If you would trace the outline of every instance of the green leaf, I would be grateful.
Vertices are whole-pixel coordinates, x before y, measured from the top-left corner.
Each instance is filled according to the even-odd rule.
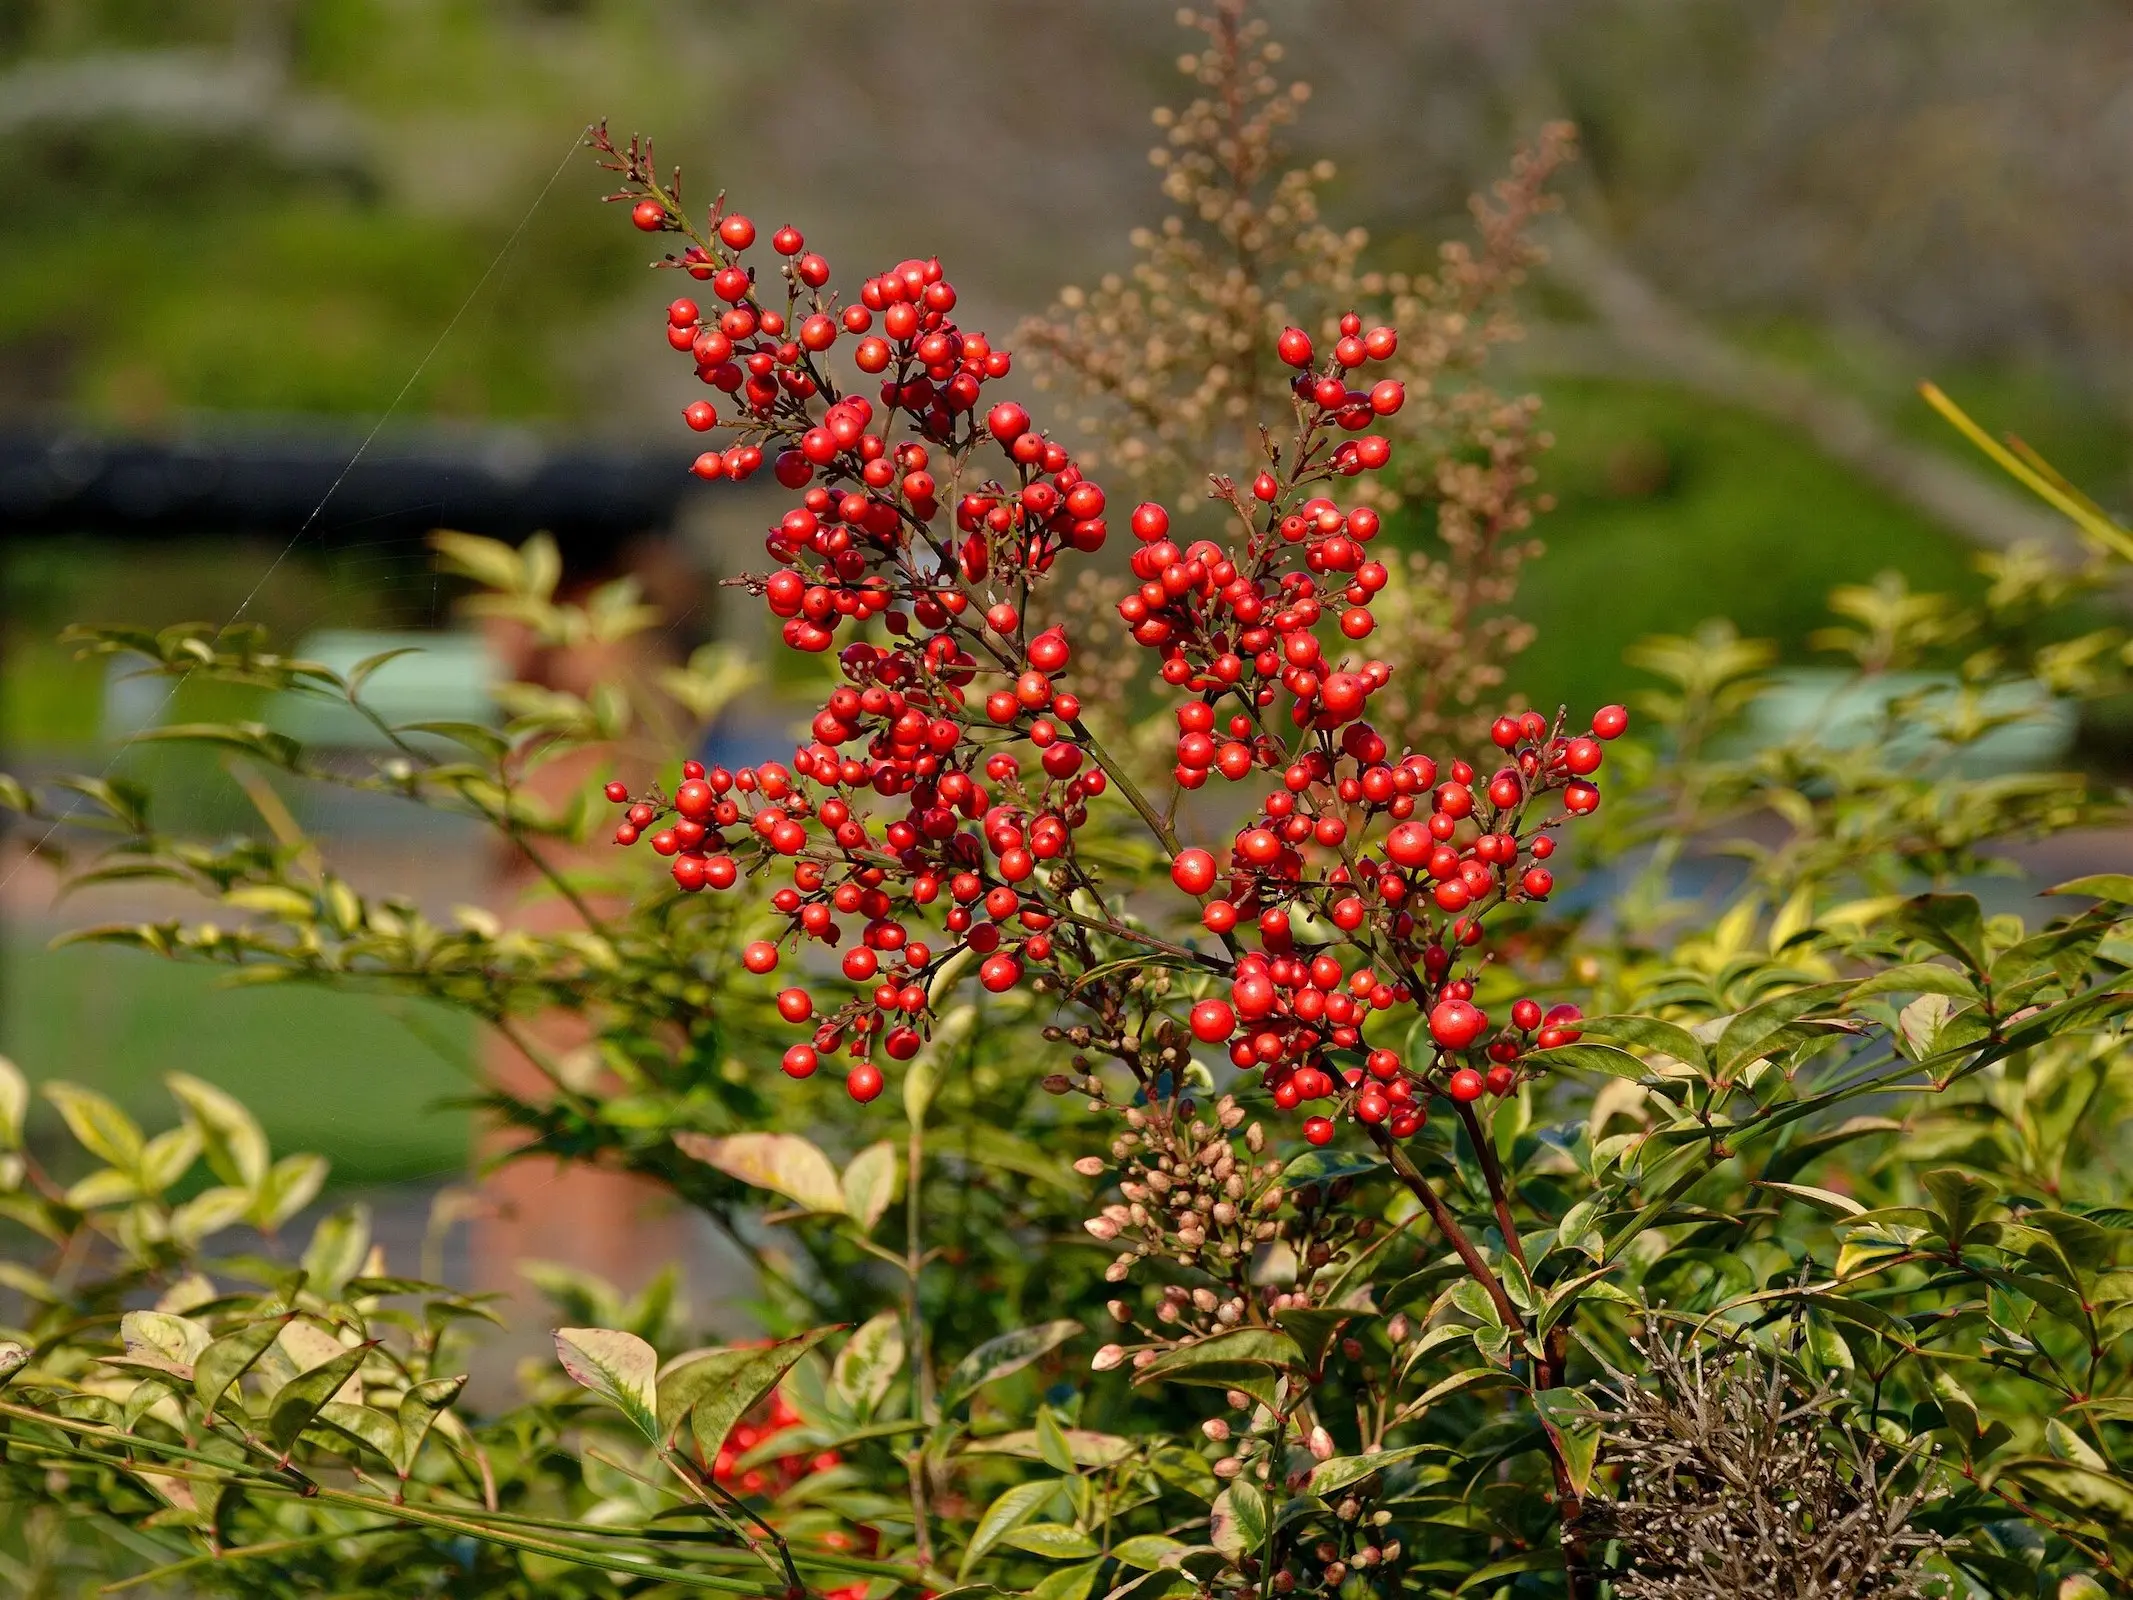
[[[1847,997],[1850,1002],[1890,993],[1937,994],[1973,1001],[1979,1000],[1979,992],[1974,981],[1962,971],[1935,963],[1919,963],[1897,966],[1875,974],[1858,985]]]
[[[0,1054],[0,1151],[20,1150],[29,1097],[27,1079],[13,1061]]]
[[[846,1168],[841,1181],[844,1209],[864,1232],[871,1232],[894,1198],[898,1187],[898,1167],[895,1149],[889,1141],[883,1139],[861,1151]]]
[[[1756,1179],[1753,1186],[1771,1191],[1806,1204],[1828,1216],[1837,1217],[1856,1217],[1865,1213],[1866,1207],[1852,1198],[1830,1190],[1804,1185]]]
[[[18,1341],[0,1341],[0,1387],[4,1387],[31,1359],[31,1351]]]
[[[1374,1474],[1430,1451],[1442,1450],[1441,1446],[1424,1444],[1359,1456],[1345,1457],[1337,1456],[1316,1464],[1311,1470],[1306,1486],[1308,1492],[1324,1499]]]
[[[120,1332],[122,1344],[128,1355],[138,1358],[161,1358],[190,1380],[194,1364],[213,1341],[212,1333],[205,1325],[186,1317],[148,1310],[126,1312],[121,1319]]]
[[[1592,1400],[1577,1389],[1552,1389],[1536,1393],[1532,1399],[1577,1494],[1581,1499],[1588,1493],[1602,1430],[1602,1420]]]
[[[1072,1474],[1078,1465],[1072,1447],[1058,1418],[1050,1406],[1040,1406],[1033,1431],[1041,1460],[1062,1474]]]
[[[287,1222],[312,1201],[321,1190],[331,1167],[323,1156],[310,1153],[297,1153],[277,1161],[255,1190],[249,1219],[262,1228],[273,1229]]]
[[[553,1337],[558,1359],[569,1377],[614,1406],[654,1444],[662,1443],[656,1377],[659,1359],[651,1346],[634,1334],[608,1329],[555,1329]]]
[[[1580,1032],[1605,1040],[1610,1040],[1669,1057],[1708,1076],[1709,1060],[1703,1044],[1686,1029],[1677,1024],[1654,1017],[1638,1015],[1610,1015],[1581,1020],[1577,1025]]]
[[[64,1081],[50,1081],[43,1086],[43,1095],[58,1109],[70,1132],[83,1148],[111,1166],[131,1174],[136,1172],[145,1143],[140,1129],[111,1099],[96,1092]]]
[[[1936,1364],[1931,1371],[1931,1386],[1944,1418],[1952,1429],[1966,1441],[1975,1437],[1979,1430],[1979,1414],[1975,1400],[1945,1366]]]
[[[1615,1269],[1610,1265],[1554,1284],[1549,1289],[1535,1328],[1536,1337],[1544,1338],[1551,1329],[1574,1309],[1580,1296],[1589,1289],[1612,1289],[1612,1285],[1602,1285],[1600,1281]],[[1620,1290],[1614,1290],[1614,1298],[1628,1299]],[[1608,1298],[1604,1293],[1596,1297]]]
[[[1301,1350],[1290,1336],[1270,1329],[1244,1328],[1178,1347],[1133,1374],[1133,1382],[1140,1384],[1168,1381],[1203,1386],[1237,1389],[1268,1405],[1273,1404],[1275,1379],[1283,1372],[1300,1370],[1304,1364]]]
[[[1240,1476],[1230,1483],[1215,1500],[1210,1517],[1210,1544],[1234,1560],[1241,1555],[1265,1549],[1271,1516],[1267,1495],[1255,1484]]]
[[[958,1568],[958,1577],[968,1573],[976,1561],[996,1546],[1013,1530],[1029,1520],[1061,1487],[1059,1481],[1047,1479],[1013,1485],[995,1498],[978,1520]]]
[[[2046,894],[2090,897],[2116,904],[2133,905],[2133,875],[2117,873],[2101,873],[2082,876],[2041,891]]]
[[[1133,1455],[1136,1447],[1133,1441],[1116,1435],[1080,1429],[1060,1429],[1074,1468],[1111,1467]],[[964,1445],[962,1453],[971,1455],[1002,1454],[1030,1460],[1050,1461],[1035,1429],[1024,1429],[973,1440]]]
[[[359,1202],[340,1208],[319,1221],[301,1259],[310,1285],[329,1299],[338,1296],[346,1284],[360,1272],[371,1248],[371,1219],[368,1205]]]
[[[453,1405],[467,1382],[467,1374],[433,1379],[412,1386],[402,1397],[396,1413],[396,1437],[393,1447],[386,1452],[397,1474],[404,1479],[409,1475],[422,1445],[439,1414]]]
[[[2121,1527],[2133,1527],[2133,1484],[2118,1474],[2096,1470],[2079,1463],[2044,1457],[2030,1457],[2008,1462],[1998,1476],[2012,1476],[2062,1505]]]
[[[526,568],[515,548],[499,540],[447,530],[437,530],[430,535],[429,543],[438,554],[437,566],[448,574],[469,578],[487,588],[508,593],[520,592],[526,584]]]
[[[1383,1169],[1386,1164],[1380,1159],[1355,1151],[1326,1148],[1306,1151],[1290,1161],[1283,1171],[1283,1184],[1292,1188],[1308,1184],[1327,1185],[1345,1178],[1358,1179]]]
[[[2058,1417],[2047,1418],[2045,1433],[2047,1447],[2055,1457],[2102,1472],[2109,1472],[2110,1466],[2095,1448]]]
[[[1455,1591],[1462,1594],[1497,1583],[1506,1578],[1536,1572],[1554,1572],[1562,1570],[1564,1563],[1562,1550],[1554,1548],[1539,1548],[1510,1556],[1487,1564],[1468,1574]]]
[[[1038,1523],[1024,1526],[1007,1533],[1001,1542],[1013,1548],[1054,1561],[1081,1560],[1097,1556],[1100,1552],[1097,1543],[1080,1529],[1062,1523]]]
[[[1099,1559],[1059,1570],[1048,1575],[1029,1591],[1028,1600],[1086,1600],[1098,1574],[1106,1563]]]
[[[76,1210],[87,1211],[129,1203],[140,1198],[140,1188],[135,1179],[125,1172],[109,1167],[97,1169],[70,1186],[63,1197],[66,1204]]]
[[[1925,1173],[1920,1180],[1934,1198],[1943,1224],[1942,1235],[1952,1248],[1960,1249],[1985,1208],[1998,1195],[1997,1185],[1954,1168],[1940,1168]]]
[[[200,1154],[202,1138],[199,1129],[189,1124],[182,1124],[151,1137],[144,1145],[138,1167],[140,1189],[145,1197],[158,1197],[184,1177]]]
[[[1899,929],[1913,938],[1930,944],[1955,958],[1971,971],[1984,971],[1988,965],[1983,914],[1975,896],[1966,894],[1925,894],[1907,901],[1898,920]]]
[[[196,1246],[211,1235],[244,1219],[252,1206],[252,1195],[245,1189],[226,1186],[218,1186],[204,1190],[173,1208],[170,1214],[169,1227],[172,1238],[181,1245]]]
[[[976,1347],[960,1361],[950,1376],[941,1399],[944,1409],[953,1407],[974,1394],[982,1386],[1021,1369],[1084,1331],[1079,1323],[1071,1320],[1057,1320],[1001,1335]]]
[[[328,1400],[319,1408],[315,1421],[338,1429],[374,1451],[388,1462],[392,1462],[400,1437],[397,1425],[393,1417],[370,1405]]]
[[[1111,1553],[1115,1559],[1126,1565],[1150,1571],[1177,1567],[1182,1556],[1190,1552],[1194,1547],[1169,1536],[1158,1534],[1145,1534],[1126,1539],[1114,1547]]]
[[[686,1418],[705,1460],[713,1459],[736,1424],[772,1391],[796,1363],[819,1342],[842,1329],[843,1325],[828,1325],[764,1347],[712,1349],[685,1353],[669,1362],[659,1375],[658,1438],[672,1437]]]
[[[219,1088],[184,1073],[172,1072],[164,1076],[164,1083],[200,1132],[207,1164],[223,1184],[256,1189],[269,1171],[269,1147],[262,1128],[247,1108]]]
[[[1486,1385],[1495,1387],[1517,1382],[1506,1370],[1494,1367],[1476,1367],[1462,1370],[1438,1382],[1404,1408],[1419,1416],[1433,1403],[1469,1389]]]
[[[1319,1370],[1329,1342],[1340,1329],[1351,1322],[1370,1317],[1375,1313],[1333,1307],[1287,1308],[1274,1314],[1276,1324],[1294,1339],[1308,1368]]]
[[[373,1340],[342,1351],[339,1355],[292,1378],[272,1395],[267,1416],[267,1435],[286,1455],[319,1411],[356,1372],[380,1341]]]
[[[712,1166],[743,1183],[777,1193],[810,1211],[843,1214],[847,1209],[843,1188],[828,1157],[813,1143],[797,1135],[753,1132],[720,1137],[685,1131],[674,1136],[674,1143],[684,1154]]]
[[[907,1355],[897,1311],[889,1310],[878,1313],[852,1333],[837,1357],[832,1370],[832,1385],[848,1411],[863,1420],[871,1416],[903,1367]]]
[[[212,1341],[194,1362],[194,1389],[204,1409],[211,1414],[217,1410],[226,1394],[274,1343],[284,1327],[292,1320],[293,1312],[262,1319]]]
[[[1579,1042],[1531,1052],[1527,1059],[1540,1068],[1565,1068],[1598,1072],[1634,1081],[1654,1077],[1654,1070],[1627,1051],[1611,1045]]]

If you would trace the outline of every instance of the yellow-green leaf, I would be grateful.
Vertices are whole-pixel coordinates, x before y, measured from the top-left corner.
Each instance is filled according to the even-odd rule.
[[[829,1158],[813,1143],[797,1135],[755,1132],[719,1137],[684,1131],[674,1137],[681,1152],[752,1186],[770,1190],[813,1212],[845,1213],[845,1194]]]
[[[569,1328],[554,1330],[554,1345],[561,1365],[573,1380],[610,1403],[654,1443],[661,1442],[656,1377],[659,1359],[650,1344],[633,1334],[610,1329]]]

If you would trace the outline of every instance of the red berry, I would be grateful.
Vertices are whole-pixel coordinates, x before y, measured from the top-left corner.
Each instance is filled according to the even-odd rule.
[[[862,1103],[870,1102],[880,1095],[883,1085],[883,1077],[878,1067],[869,1062],[860,1062],[851,1067],[846,1080],[846,1090],[853,1100]]]
[[[756,237],[756,229],[751,220],[744,215],[732,214],[719,221],[718,232],[721,241],[732,249],[743,250],[751,246]]]
[[[804,238],[800,231],[786,224],[775,231],[772,237],[773,250],[782,255],[791,256],[800,252],[804,246]]]
[[[629,798],[629,791],[627,785],[619,780],[612,780],[605,785],[604,794],[609,801],[619,803],[626,802]]]
[[[707,431],[717,424],[717,414],[715,409],[710,403],[700,400],[691,403],[685,407],[683,414],[685,422],[692,430],[700,432]]]
[[[1323,1146],[1331,1142],[1335,1134],[1335,1124],[1328,1118],[1321,1116],[1315,1116],[1306,1120],[1303,1126],[1304,1138],[1314,1146]]]
[[[995,438],[1004,443],[1011,443],[1026,433],[1030,425],[1030,416],[1019,404],[1004,402],[993,407],[987,414],[987,428]]]
[[[667,226],[668,216],[665,206],[658,200],[648,198],[640,201],[633,207],[631,217],[633,224],[642,231],[658,231]]]
[[[1171,872],[1174,883],[1184,892],[1197,896],[1207,893],[1215,881],[1217,869],[1213,856],[1204,849],[1189,848],[1180,852],[1173,861]]]
[[[1486,1015],[1466,1000],[1448,999],[1435,1006],[1429,1016],[1430,1031],[1436,1042],[1447,1049],[1462,1050],[1470,1047],[1487,1025]]]
[[[1227,1039],[1235,1028],[1235,1012],[1230,1004],[1219,999],[1211,998],[1199,1001],[1190,1012],[1190,1026],[1195,1037],[1204,1043],[1216,1043]]]
[[[1625,708],[1615,703],[1601,708],[1593,715],[1592,730],[1595,736],[1604,740],[1612,740],[1626,731],[1629,721],[1629,715]]]
[[[791,1046],[785,1051],[781,1063],[781,1070],[787,1075],[795,1079],[803,1079],[812,1075],[817,1069],[819,1062],[818,1053],[814,1046],[804,1043],[799,1043]]]
[[[778,965],[779,953],[774,943],[759,940],[748,945],[743,952],[743,964],[749,972],[760,975],[772,970]]]
[[[1453,1100],[1460,1103],[1470,1103],[1479,1098],[1484,1091],[1485,1081],[1481,1073],[1470,1067],[1462,1067],[1451,1074],[1447,1084],[1447,1091]]]
[[[807,990],[800,988],[790,988],[781,992],[777,998],[777,1007],[781,1016],[789,1023],[805,1022],[813,1013],[813,1000]]]
[[[1587,776],[1599,769],[1603,761],[1603,752],[1598,742],[1592,738],[1581,737],[1570,740],[1564,750],[1563,758],[1565,767],[1571,772],[1580,776]]]
[[[1528,998],[1521,998],[1512,1006],[1511,1015],[1513,1025],[1523,1031],[1530,1031],[1540,1024],[1543,1014],[1542,1009],[1538,1002]]]
[[[1292,326],[1284,329],[1277,341],[1277,353],[1281,361],[1290,366],[1301,369],[1311,366],[1314,352],[1311,338],[1302,330]]]
[[[1507,1096],[1516,1085],[1517,1075],[1514,1068],[1504,1063],[1490,1066],[1485,1076],[1485,1085],[1488,1092],[1497,1097]]]

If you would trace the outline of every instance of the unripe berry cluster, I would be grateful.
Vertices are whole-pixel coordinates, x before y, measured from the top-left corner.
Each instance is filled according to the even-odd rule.
[[[1390,574],[1367,550],[1382,529],[1374,509],[1337,503],[1333,485],[1385,466],[1392,446],[1370,428],[1402,407],[1400,384],[1355,376],[1393,353],[1397,336],[1348,316],[1323,360],[1300,329],[1282,333],[1275,354],[1292,368],[1293,433],[1246,485],[1212,479],[1230,534],[1178,544],[1161,506],[1131,512],[1133,588],[1117,610],[1177,700],[1175,778],[1182,789],[1271,778],[1269,789],[1222,853],[1187,846],[1089,732],[1068,679],[1075,650],[1065,630],[1032,616],[1040,582],[1065,551],[1093,552],[1107,539],[1105,492],[1012,400],[984,404],[985,387],[1012,372],[1010,356],[951,320],[958,297],[936,260],[909,260],[864,280],[854,303],[840,306],[827,264],[788,226],[770,236],[784,293],[769,304],[747,259],[757,228],[718,206],[697,235],[633,150],[618,162],[638,226],[690,235],[667,264],[709,283],[723,311],[678,299],[666,312],[668,341],[737,407],[689,406],[688,425],[733,432],[695,468],[703,477],[746,478],[765,460],[795,499],[765,537],[773,571],[747,579],[800,652],[835,651],[840,677],[791,761],[729,771],[686,762],[673,797],[610,784],[623,845],[648,834],[684,891],[731,888],[744,874],[781,878],[770,899],[786,930],[743,951],[744,966],[766,976],[805,941],[836,948],[853,993],[827,1001],[802,984],[778,993],[779,1014],[809,1034],[785,1052],[784,1071],[802,1079],[841,1053],[855,1099],[881,1093],[881,1062],[916,1055],[948,988],[967,972],[996,994],[1047,973],[1071,991],[1104,959],[1095,940],[1138,942],[1201,974],[1189,1034],[1263,1077],[1276,1106],[1306,1110],[1305,1136],[1323,1144],[1344,1115],[1404,1138],[1422,1125],[1430,1093],[1462,1101],[1515,1088],[1527,1050],[1575,1039],[1575,1012],[1522,1000],[1497,1030],[1473,1003],[1476,951],[1490,910],[1549,896],[1556,824],[1597,807],[1601,744],[1627,727],[1620,707],[1604,708],[1586,737],[1530,711],[1498,719],[1494,770],[1389,747],[1368,716],[1395,667],[1357,652]],[[1075,840],[1094,799],[1124,797],[1161,842],[1209,940],[1180,946],[1105,915]],[[841,343],[874,393],[847,386],[830,361]],[[1419,1015],[1424,1060],[1392,1048]]]

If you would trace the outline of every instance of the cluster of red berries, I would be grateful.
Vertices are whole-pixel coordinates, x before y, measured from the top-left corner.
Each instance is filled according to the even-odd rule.
[[[1011,401],[980,409],[983,385],[1011,371],[1009,355],[951,321],[956,296],[936,261],[908,261],[864,281],[856,304],[839,309],[827,266],[790,227],[776,231],[785,305],[767,307],[742,256],[757,238],[752,222],[714,211],[709,232],[668,263],[707,281],[726,308],[711,320],[686,299],[668,308],[668,336],[711,385],[737,397],[735,442],[698,459],[704,477],[745,478],[771,452],[775,477],[799,498],[767,531],[774,572],[750,580],[798,651],[828,652],[846,623],[840,676],[791,761],[729,771],[687,763],[672,799],[611,783],[623,845],[649,831],[682,890],[730,888],[745,871],[785,876],[770,898],[787,931],[742,952],[751,973],[774,971],[788,942],[845,943],[840,970],[859,990],[821,1014],[808,987],[784,988],[779,1013],[812,1034],[785,1052],[783,1071],[802,1079],[839,1052],[855,1099],[881,1093],[879,1058],[908,1060],[925,1042],[951,962],[998,993],[1047,968],[1068,980],[1093,959],[1075,839],[1091,801],[1116,787],[1165,842],[1177,886],[1201,901],[1205,970],[1228,988],[1191,1008],[1191,1033],[1263,1075],[1279,1106],[1318,1101],[1402,1137],[1423,1125],[1425,1096],[1511,1092],[1527,1051],[1574,1039],[1575,1010],[1522,1001],[1495,1034],[1474,1002],[1472,952],[1488,910],[1549,895],[1555,824],[1597,807],[1601,742],[1624,732],[1627,714],[1608,706],[1576,737],[1532,711],[1497,721],[1495,771],[1390,748],[1366,715],[1394,668],[1350,653],[1375,627],[1370,608],[1390,574],[1366,553],[1381,524],[1370,506],[1340,507],[1326,488],[1387,463],[1391,445],[1369,428],[1405,402],[1399,382],[1351,380],[1397,349],[1396,333],[1348,314],[1325,361],[1300,328],[1281,333],[1276,353],[1292,367],[1296,434],[1247,487],[1213,480],[1246,532],[1229,543],[1172,541],[1169,514],[1150,503],[1132,512],[1134,588],[1117,609],[1180,703],[1174,775],[1182,788],[1270,773],[1274,785],[1225,853],[1184,847],[1091,738],[1064,678],[1074,654],[1065,630],[1031,621],[1032,588],[1063,550],[1094,551],[1106,540],[1105,493]],[[1406,1008],[1426,1017],[1431,1059],[1415,1063],[1364,1036],[1374,1018]],[[841,389],[827,358],[843,337],[860,373],[879,379],[878,403]],[[633,215],[648,230],[681,226],[665,196],[647,194]],[[698,401],[686,417],[699,430],[722,425],[715,406]],[[1556,793],[1562,813],[1534,820],[1536,802]],[[1330,1139],[1333,1120],[1312,1115],[1306,1136]]]

